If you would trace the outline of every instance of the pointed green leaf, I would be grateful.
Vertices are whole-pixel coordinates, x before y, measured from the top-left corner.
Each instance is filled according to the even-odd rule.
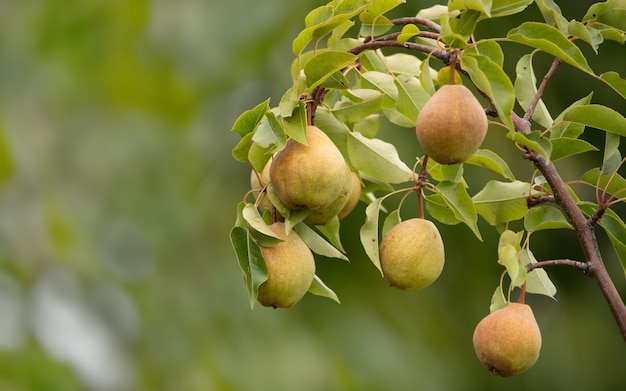
[[[296,232],[314,253],[327,257],[340,259],[348,261],[348,258],[332,245],[312,229],[305,224],[298,224],[293,228]]]
[[[396,109],[407,118],[410,122],[415,123],[420,110],[430,98],[430,97],[423,88],[418,78],[410,75],[399,75],[395,81],[398,92],[398,97],[396,105]]]
[[[269,109],[269,105],[270,99],[268,98],[267,100],[261,103],[254,108],[246,111],[239,116],[235,122],[233,126],[232,131],[237,132],[242,137],[252,132],[254,132]]]
[[[524,283],[526,276],[526,269],[521,264],[518,251],[515,246],[508,244],[504,244],[503,246],[499,246],[498,251],[498,263],[505,267],[510,278],[512,287],[519,287]]]
[[[370,13],[366,11],[359,15],[359,19],[361,23],[361,27],[359,33],[361,36],[368,37],[374,37],[379,36],[387,32],[394,26],[388,18],[383,15],[375,16]]]
[[[549,229],[574,229],[560,210],[555,207],[548,205],[539,205],[541,206],[534,207],[529,210],[524,217],[524,227],[527,232],[532,232]]]
[[[479,41],[472,46],[467,48],[464,53],[474,53],[474,54],[487,56],[490,60],[502,67],[504,62],[504,54],[498,42],[492,41]]]
[[[512,181],[515,180],[514,175],[505,160],[493,151],[486,149],[479,149],[464,163],[486,168],[503,176],[503,177]]]
[[[347,143],[351,162],[354,167],[365,174],[386,183],[400,183],[409,181],[412,178],[413,172],[405,163],[401,161],[394,145],[383,141],[379,139],[369,139],[357,132],[351,132],[348,136]]]
[[[236,146],[232,149],[232,156],[237,160],[245,163],[248,159],[248,154],[251,147],[252,141],[254,135],[254,131],[243,136]]]
[[[397,38],[398,42],[402,43],[403,44],[420,33],[420,31],[418,27],[414,24],[406,24],[402,29],[401,33]]]
[[[608,85],[621,95],[626,100],[626,79],[621,77],[618,72],[610,71],[612,72],[607,72],[600,75],[601,79]]]
[[[609,132],[617,134],[621,136],[626,136],[626,118],[616,111],[605,106],[594,104],[591,105],[579,106],[568,109],[563,116],[563,120],[585,125]]]
[[[537,93],[537,89],[536,85],[537,81],[534,72],[532,61],[532,54],[526,54],[519,59],[516,68],[516,79],[514,84],[516,97],[521,107],[526,111],[530,105]],[[553,122],[553,120],[544,102],[540,99],[531,118],[544,127],[547,128],[551,126]]]
[[[249,234],[249,230],[241,227],[234,227],[231,231],[230,235],[231,243],[237,256],[239,265],[244,275],[244,279],[248,292],[251,308],[253,308],[258,292],[258,286],[266,280],[268,276],[267,267],[264,259],[259,247],[251,238]]]
[[[616,171],[620,168],[622,164],[622,160],[621,153],[619,149],[621,137],[615,134],[606,132],[605,137],[605,145],[604,149],[603,162],[601,167],[604,174],[612,173]]]
[[[526,293],[539,294],[553,298],[555,297],[557,290],[555,286],[552,282],[543,268],[536,268],[527,274],[526,281]],[[523,265],[526,265],[532,263],[536,263],[537,261],[532,252],[527,248],[522,251],[522,257],[521,257]]]
[[[527,8],[529,4],[533,3],[533,0],[493,0],[491,7],[491,18],[506,16],[515,14],[520,12]]]
[[[308,292],[318,296],[329,298],[334,301],[340,304],[339,298],[338,297],[333,290],[323,283],[323,281],[316,275],[315,275],[312,283],[308,290]]]
[[[308,61],[304,66],[304,70],[308,87],[310,91],[332,77],[334,73],[338,72],[350,65],[354,64],[359,57],[348,52],[334,51],[329,51],[331,50],[319,53]]]
[[[459,10],[474,10],[479,11],[490,17],[491,12],[491,0],[448,0],[448,11]]]
[[[379,111],[382,104],[382,98],[383,96],[380,91],[369,89],[357,89],[355,90],[350,90],[351,99],[346,97],[337,103],[332,110],[331,110],[340,121],[355,123],[359,122],[369,116]]]
[[[533,131],[528,134],[524,134],[517,132],[508,132],[507,137],[517,143],[525,146],[539,153],[543,156],[549,159],[551,155],[552,151],[552,145],[551,140],[541,136],[541,132],[537,131]]]
[[[547,24],[555,27],[563,33],[567,33],[567,20],[562,14],[560,7],[552,0],[536,0],[535,2]]]
[[[626,196],[626,179],[617,173],[602,173],[602,177],[599,179],[601,172],[599,168],[595,168],[588,171],[581,177],[581,181],[594,187],[598,186],[601,192],[605,191],[609,194],[616,194],[617,192],[618,197],[622,197]]]
[[[595,20],[596,21],[615,28],[622,31],[626,31],[626,5],[623,0],[609,0],[604,2],[593,4],[589,9],[583,19],[583,21]]]
[[[426,209],[430,216],[444,224],[451,225],[455,225],[462,222],[456,216],[452,210],[448,205],[441,194],[437,193],[433,193],[435,194],[430,194],[424,197],[426,204]]]
[[[564,122],[563,119],[564,116],[567,111],[575,107],[586,105],[590,103],[593,93],[590,93],[589,95],[576,101],[563,111],[559,115],[554,121],[554,126],[550,132],[550,138],[553,139],[564,137],[577,139],[584,131],[585,125],[568,122]]]
[[[507,182],[503,182],[492,180],[487,183],[483,189],[472,198],[477,211],[489,224],[494,225],[507,222],[519,220],[528,212],[527,200],[529,195],[530,185],[529,183],[519,181]]]
[[[476,86],[489,96],[497,110],[500,119],[508,129],[512,130],[514,129],[510,114],[513,109],[515,102],[515,96],[513,84],[502,68],[488,57],[482,54],[466,53],[461,58],[461,65],[469,74]]]
[[[337,249],[341,252],[346,253],[342,245],[340,235],[340,224],[339,219],[335,216],[330,222],[323,226],[317,226],[316,229]]]
[[[509,31],[507,38],[511,40],[543,51],[561,59],[565,62],[592,75],[594,74],[592,70],[589,66],[585,57],[578,47],[570,41],[564,33],[555,28],[542,23],[534,22],[524,22],[522,25]]]
[[[287,141],[285,131],[275,114],[270,111],[268,111],[260,123],[251,140],[263,148],[267,148],[271,146],[284,146]]]
[[[436,188],[457,218],[468,226],[479,240],[482,240],[482,238],[477,225],[477,212],[475,208],[474,203],[468,194],[466,188],[460,183],[445,181],[437,184]]]
[[[578,139],[564,138],[560,138],[556,139],[551,139],[553,149],[550,158],[553,162],[563,158],[591,151],[597,151],[598,149],[594,146],[586,141]]]
[[[434,71],[430,66],[430,56],[427,56],[425,60],[420,64],[420,73],[419,77],[420,83],[422,87],[427,94],[431,96],[436,92],[435,86],[433,80],[433,75]]]
[[[242,213],[243,217],[250,227],[262,234],[273,238],[282,239],[275,234],[265,222],[260,215],[257,208],[253,204],[249,203],[245,205]]]
[[[395,79],[392,75],[382,72],[374,71],[370,71],[362,74],[362,87],[376,89],[382,92],[384,95],[382,103],[382,107],[388,108],[395,106],[398,95],[398,90],[395,83]]]
[[[502,285],[499,285],[494,292],[491,299],[490,306],[490,313],[492,313],[498,310],[499,309],[506,307],[508,304],[507,298],[505,296],[503,290]]]
[[[383,198],[378,198],[368,205],[366,209],[366,220],[360,230],[360,239],[364,249],[369,258],[382,275],[382,271],[379,254],[379,223],[378,225],[379,218],[379,214]]]
[[[604,39],[600,32],[597,29],[589,28],[580,22],[573,20],[567,25],[568,33],[576,37],[589,44],[597,55],[598,52],[597,49]]]

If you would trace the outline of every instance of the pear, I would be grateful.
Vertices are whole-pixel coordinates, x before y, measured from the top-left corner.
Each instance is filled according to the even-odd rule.
[[[492,374],[505,377],[517,375],[527,370],[537,361],[542,343],[541,334],[532,310],[527,304],[517,303],[511,303],[505,307],[495,311],[481,320],[476,327],[473,336],[473,343],[475,351],[479,360]]]
[[[271,247],[259,246],[265,260],[268,272],[268,279],[258,286],[257,301],[264,306],[278,308],[287,308],[293,306],[305,295],[312,283],[315,273],[315,264],[313,255],[310,249],[294,230],[286,234],[283,222],[276,222],[269,226],[283,241]]]
[[[414,218],[402,222],[396,225],[385,234],[380,245],[380,261],[383,275],[390,285],[403,290],[412,290],[424,288],[432,283],[438,278],[442,271],[445,259],[443,241],[436,227],[431,221],[420,218]]]
[[[423,107],[418,116],[416,123],[416,129],[417,137],[426,154],[435,161],[441,164],[455,164],[463,162],[473,155],[480,146],[485,137],[488,126],[486,115],[481,105],[469,89],[462,85],[455,85],[448,84],[441,86]]]
[[[304,221],[305,223],[315,225],[324,225],[328,223],[343,210],[344,206],[346,205],[352,194],[353,188],[353,184],[352,175],[348,175],[341,192],[337,198],[331,204],[319,209],[311,211]],[[351,173],[347,165],[346,166],[346,170]]]
[[[270,177],[276,193],[284,204],[291,209],[296,209],[305,207],[311,210],[316,210],[329,205],[338,199],[344,189],[350,171],[346,169],[347,165],[341,153],[335,145],[326,134],[316,127],[308,125],[307,130],[308,145],[301,144],[293,139],[289,139],[284,149],[277,153],[272,162],[270,170]]]

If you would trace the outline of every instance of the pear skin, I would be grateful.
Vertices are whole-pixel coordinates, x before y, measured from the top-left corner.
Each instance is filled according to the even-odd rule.
[[[508,306],[495,311],[481,320],[476,327],[473,336],[473,343],[476,354],[479,360],[488,370],[492,374],[504,377],[510,377],[521,373],[533,366],[538,359],[542,342],[540,330],[530,306],[520,303],[510,303]]]
[[[301,144],[293,139],[288,140],[284,149],[277,153],[273,159],[270,170],[270,177],[275,190],[283,203],[292,210],[305,207],[313,211],[329,205],[339,198],[351,171],[346,170],[347,165],[341,153],[327,135],[315,126],[307,126],[308,145]]]
[[[488,123],[485,112],[479,102],[468,88],[462,85],[455,85],[447,84],[440,87],[424,106],[418,116],[416,123],[416,131],[417,137],[426,154],[435,161],[441,164],[456,164],[464,162],[478,150],[487,133]]]
[[[438,278],[442,271],[445,259],[443,241],[436,227],[431,221],[419,218],[414,218],[402,222],[396,225],[385,234],[380,245],[380,261],[383,275],[390,285],[403,290],[412,290],[424,288],[432,283]]]
[[[268,278],[258,288],[257,301],[264,306],[278,308],[288,308],[294,305],[305,295],[314,279],[315,271],[315,264],[313,255],[310,249],[294,230],[285,235],[285,225],[281,222],[276,222],[269,227],[284,241],[270,247],[259,246],[265,260],[268,272]]]

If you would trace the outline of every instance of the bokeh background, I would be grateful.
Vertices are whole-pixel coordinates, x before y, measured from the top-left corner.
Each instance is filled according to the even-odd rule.
[[[465,226],[440,226],[446,245],[447,263],[440,280],[422,292],[402,292],[389,288],[359,247],[358,230],[364,219],[362,203],[341,225],[351,262],[318,258],[318,273],[340,297],[342,305],[309,294],[291,310],[251,309],[228,234],[235,220],[235,207],[248,189],[249,167],[234,160],[230,152],[239,137],[229,130],[237,115],[269,97],[275,105],[290,84],[291,42],[302,27],[305,14],[324,1],[178,0],[0,0],[0,390],[482,390],[501,389],[620,390],[626,382],[626,346],[594,282],[572,269],[548,270],[558,289],[557,300],[530,296],[545,342],[537,365],[514,379],[493,378],[477,362],[470,342],[474,326],[486,313],[502,269],[496,262],[497,233],[481,221],[484,243],[479,242]],[[595,89],[594,102],[608,104],[625,115],[624,101],[613,91],[564,65],[551,83],[545,98],[554,114]],[[581,258],[571,231],[534,234],[532,245],[538,258]],[[601,47],[599,55],[584,47],[597,73],[612,70],[626,74],[624,47],[610,41]],[[531,169],[500,130],[493,129],[485,144],[512,158],[513,170],[528,181]],[[413,132],[383,123],[382,135],[400,143],[400,155],[409,162],[420,152]],[[502,34],[524,20],[539,20],[539,13],[533,5],[518,17],[486,22],[476,34]],[[602,153],[588,153],[584,159],[563,161],[559,166],[568,181],[601,162]],[[623,272],[604,235],[598,235],[607,263],[621,293],[626,295]],[[566,19],[582,18],[591,1],[561,3]],[[507,69],[513,72],[517,56],[529,49],[505,43]],[[409,0],[396,14],[411,15],[435,2]],[[489,174],[469,168],[470,183],[484,183]],[[585,137],[602,145],[602,134],[590,130]],[[538,56],[537,70],[547,66],[551,58]]]

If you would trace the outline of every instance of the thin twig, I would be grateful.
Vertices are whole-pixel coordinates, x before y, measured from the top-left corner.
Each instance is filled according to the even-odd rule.
[[[555,58],[552,63],[549,69],[545,75],[537,90],[537,92],[533,98],[523,118],[528,121],[532,119],[536,106],[541,98],[546,85],[549,80],[552,76],[555,71],[561,64],[562,60],[558,58]]]
[[[549,260],[530,263],[525,266],[528,273],[529,272],[535,269],[548,267],[549,266],[567,266],[575,268],[581,270],[583,274],[589,273],[589,264],[585,262],[578,261],[567,259],[557,259],[553,260]]]

